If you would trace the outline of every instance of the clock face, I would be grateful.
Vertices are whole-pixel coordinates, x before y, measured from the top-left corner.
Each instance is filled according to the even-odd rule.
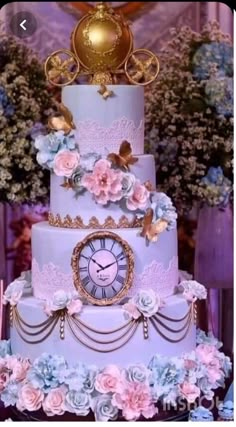
[[[102,231],[93,233],[75,247],[72,259],[72,264],[74,272],[75,284],[79,291],[86,297],[89,302],[100,305],[107,305],[115,302],[125,295],[132,283],[133,271],[133,254],[127,243],[114,233]]]

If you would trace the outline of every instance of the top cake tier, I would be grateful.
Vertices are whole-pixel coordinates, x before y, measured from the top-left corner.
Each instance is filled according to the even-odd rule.
[[[113,91],[113,95],[105,100],[102,95],[98,92],[102,87],[95,85],[73,85],[62,88],[62,103],[69,109],[72,114],[76,128],[75,132],[80,154],[85,154],[95,152],[102,155],[106,155],[111,152],[119,152],[121,142],[125,140],[129,141],[132,147],[132,151],[134,155],[144,154],[144,92],[143,88],[139,86],[117,85],[107,86],[107,89]]]

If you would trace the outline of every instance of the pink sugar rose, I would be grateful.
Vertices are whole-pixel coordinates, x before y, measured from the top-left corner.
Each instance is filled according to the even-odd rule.
[[[196,349],[196,353],[201,362],[202,362],[207,365],[209,364],[215,359],[216,349],[215,347],[207,344],[200,344]]]
[[[123,173],[120,171],[111,169],[111,163],[104,159],[100,159],[95,165],[92,173],[88,173],[83,176],[81,183],[89,192],[93,194],[97,203],[104,205],[111,201],[115,202],[121,199],[122,195],[122,183]]]
[[[60,415],[64,414],[65,410],[64,401],[65,403],[65,390],[62,386],[58,388],[52,389],[46,396],[45,400],[43,402],[43,408],[45,412],[48,416]]]
[[[34,411],[39,410],[41,406],[44,399],[44,394],[40,389],[36,389],[29,383],[23,385],[19,392],[19,396],[16,407],[21,411],[23,410]]]
[[[30,367],[30,362],[26,359],[22,359],[24,360],[20,360],[16,361],[12,364],[11,365],[12,372],[11,379],[15,380],[16,381],[23,381],[26,377],[28,371]]]
[[[122,377],[120,369],[115,365],[109,365],[105,368],[104,368],[102,372],[98,374],[96,378],[95,385],[96,390],[100,392],[101,393],[117,392],[121,389],[122,385]]]
[[[136,180],[133,191],[132,195],[127,199],[126,204],[128,209],[132,211],[134,211],[138,209],[144,209],[146,208],[149,197],[149,192],[145,186],[141,184],[139,180]]]
[[[142,415],[146,418],[152,418],[157,412],[157,408],[155,408],[150,391],[149,387],[145,383],[133,382],[126,382],[120,392],[114,394],[112,400],[112,404],[122,410],[123,415],[126,420],[136,420]]]
[[[80,161],[80,156],[78,152],[74,151],[65,150],[57,153],[54,159],[54,172],[57,176],[61,176],[65,177],[70,178],[72,174],[79,165]]]
[[[123,305],[123,309],[128,313],[130,317],[134,319],[138,319],[141,315],[141,313],[137,308],[135,304],[131,302],[127,302],[127,303]]]
[[[183,397],[190,403],[193,403],[200,395],[200,388],[195,385],[186,381],[180,385],[180,392]]]
[[[67,306],[68,314],[71,316],[75,314],[77,314],[81,312],[83,304],[82,303],[80,299],[74,299],[76,300],[71,300]]]

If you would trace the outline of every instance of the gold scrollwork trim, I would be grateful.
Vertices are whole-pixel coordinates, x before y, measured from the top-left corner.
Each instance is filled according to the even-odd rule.
[[[84,229],[108,229],[131,228],[138,228],[142,227],[142,220],[136,217],[130,221],[124,214],[117,222],[110,216],[108,216],[103,223],[100,223],[98,219],[95,216],[91,217],[87,225],[85,224],[83,220],[80,216],[76,216],[75,218],[71,218],[71,215],[66,215],[63,219],[59,214],[55,215],[50,212],[48,216],[48,221],[51,226],[59,227],[63,228]]]

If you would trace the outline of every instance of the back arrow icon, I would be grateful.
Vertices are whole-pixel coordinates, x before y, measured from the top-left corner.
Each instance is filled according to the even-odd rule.
[[[25,19],[20,23],[20,27],[25,31],[26,31],[26,27],[23,25],[28,21]]]

